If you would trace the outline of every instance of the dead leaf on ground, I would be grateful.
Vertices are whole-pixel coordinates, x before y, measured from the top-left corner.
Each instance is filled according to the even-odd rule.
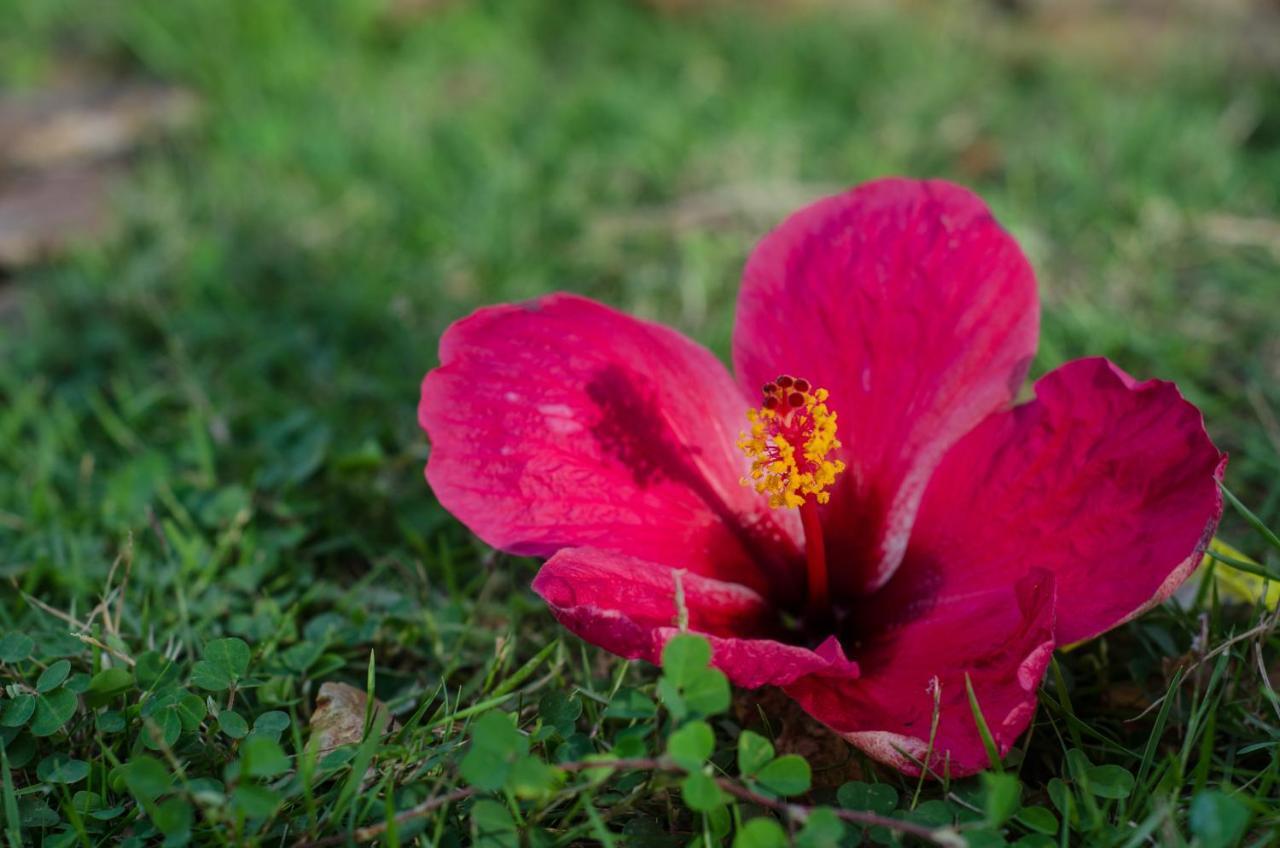
[[[31,94],[0,96],[0,161],[5,167],[39,169],[69,162],[107,159],[128,153],[144,142],[190,127],[198,116],[198,103],[192,94],[174,87],[154,84],[120,83],[103,85],[84,84]]]
[[[315,710],[312,715],[310,723],[311,734],[307,745],[315,748],[318,754],[323,755],[343,745],[360,743],[363,739],[368,698],[364,691],[344,683],[336,682],[325,682],[320,686]],[[384,733],[393,730],[393,721],[385,704],[375,698],[373,725],[384,724]]]
[[[105,82],[79,73],[50,89],[34,92],[0,94],[0,268],[19,268],[52,258],[76,245],[105,237],[110,231],[110,190],[125,173],[126,157],[147,142],[192,126],[199,115],[198,101],[189,92],[170,86],[129,82]]]
[[[109,223],[107,200],[111,183],[124,169],[118,164],[92,166],[78,165],[64,166],[0,181],[0,267],[17,267],[30,265],[54,255],[77,243],[100,237],[107,231]]]

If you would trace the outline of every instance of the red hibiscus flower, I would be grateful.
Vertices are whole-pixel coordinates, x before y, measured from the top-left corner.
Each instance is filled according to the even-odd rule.
[[[1208,439],[1200,413],[1168,382],[1135,380],[1105,358],[1072,361],[1037,381],[1034,399],[1012,407],[1036,347],[1039,309],[1033,272],[1019,248],[975,195],[952,184],[892,179],[869,183],[796,212],[757,246],[745,268],[733,342],[734,378],[710,352],[672,330],[566,293],[482,310],[450,327],[440,342],[440,365],[423,380],[419,418],[433,445],[425,476],[442,504],[489,544],[515,554],[548,558],[532,584],[566,628],[621,656],[659,662],[662,645],[682,627],[707,635],[718,667],[740,686],[779,685],[808,712],[879,761],[918,774],[918,762],[960,776],[989,764],[966,694],[966,677],[1002,754],[1028,725],[1053,648],[1102,633],[1168,597],[1198,563],[1220,517],[1224,457]]]

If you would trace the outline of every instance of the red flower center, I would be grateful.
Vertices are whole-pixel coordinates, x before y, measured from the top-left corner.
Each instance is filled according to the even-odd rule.
[[[830,500],[829,488],[846,466],[843,461],[829,459],[828,454],[842,446],[836,438],[836,414],[827,407],[828,391],[813,387],[809,380],[783,375],[764,385],[762,407],[746,412],[751,431],[741,436],[739,446],[752,461],[750,479],[743,478],[743,485],[753,485],[758,493],[767,494],[772,508],[799,508],[805,535],[810,614],[825,616],[829,608],[827,577],[821,527],[816,506]]]

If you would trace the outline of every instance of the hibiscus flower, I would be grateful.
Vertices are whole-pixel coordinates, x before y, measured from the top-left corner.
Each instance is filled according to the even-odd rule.
[[[734,377],[711,353],[673,330],[567,293],[483,309],[451,326],[440,341],[440,364],[423,381],[419,417],[432,445],[425,476],[442,504],[488,544],[514,554],[547,558],[532,585],[564,627],[620,656],[658,663],[664,642],[683,628],[709,638],[715,665],[740,687],[779,686],[809,713],[875,759],[914,774],[921,768],[963,776],[989,764],[966,692],[969,684],[1002,755],[1029,724],[1053,648],[1099,635],[1167,598],[1196,566],[1220,519],[1224,457],[1207,436],[1200,413],[1168,381],[1137,381],[1105,358],[1071,361],[1036,381],[1032,400],[1013,406],[1037,345],[1038,301],[1033,271],[1018,246],[973,193],[945,182],[886,179],[822,200],[794,214],[756,246],[744,270],[733,341]]]

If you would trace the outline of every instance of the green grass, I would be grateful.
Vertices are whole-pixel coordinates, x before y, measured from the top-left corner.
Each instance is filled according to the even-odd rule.
[[[435,504],[420,474],[428,450],[413,416],[418,384],[445,325],[480,304],[568,288],[673,324],[725,354],[739,269],[755,238],[810,196],[886,173],[949,177],[976,187],[1023,243],[1039,272],[1045,313],[1036,374],[1078,355],[1107,354],[1135,375],[1177,379],[1232,460],[1227,483],[1267,527],[1280,528],[1280,246],[1274,233],[1280,181],[1280,82],[1213,24],[1173,29],[1169,49],[1086,50],[1030,17],[977,6],[939,6],[934,12],[715,12],[663,17],[632,3],[458,3],[399,17],[375,1],[100,4],[8,0],[0,43],[0,73],[20,88],[45,85],[65,55],[191,87],[204,101],[200,128],[145,151],[118,197],[119,236],[9,280],[21,302],[0,331],[0,580],[0,742],[0,838],[9,846],[171,842],[278,845],[337,839],[427,804],[377,837],[389,844],[510,844],[513,820],[531,844],[714,844],[728,825],[765,807],[755,773],[735,768],[733,739],[752,708],[654,711],[655,669],[621,662],[566,636],[527,589],[535,564],[489,552]],[[815,759],[814,789],[795,800],[887,814],[903,809],[927,827],[961,821],[975,845],[1022,838],[1067,814],[1075,826],[1031,844],[1224,845],[1248,816],[1247,845],[1266,845],[1280,822],[1280,702],[1258,665],[1275,670],[1277,638],[1260,610],[1223,604],[1208,590],[1193,609],[1162,608],[1056,660],[1035,725],[996,776],[944,785],[910,780],[863,762],[863,781],[842,786]],[[664,765],[605,777],[572,767],[559,778],[538,769],[542,759],[576,762],[597,753],[650,760],[698,717],[716,717],[713,761],[746,797],[717,809],[712,788]],[[322,681],[347,681],[387,702],[397,729],[328,755],[306,754],[307,725]],[[1222,536],[1273,569],[1265,537],[1232,512]],[[800,842],[820,846],[825,813],[813,816]],[[514,713],[528,736],[508,732],[492,709]],[[472,735],[492,761],[467,767]],[[777,834],[758,824],[754,844],[775,845]]]

